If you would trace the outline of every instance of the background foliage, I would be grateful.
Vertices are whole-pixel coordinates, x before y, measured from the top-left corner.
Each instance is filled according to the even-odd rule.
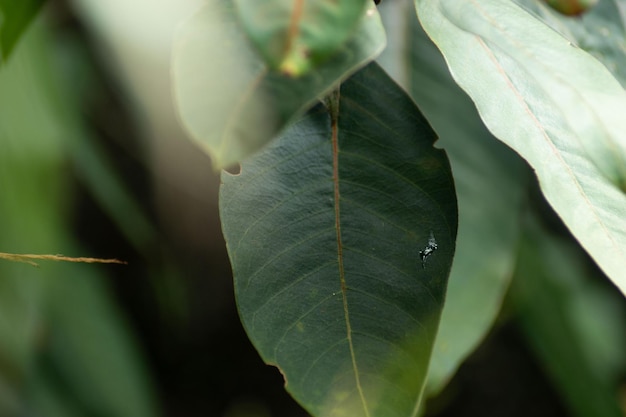
[[[0,265],[0,415],[93,416],[211,415],[232,416],[303,416],[307,413],[283,392],[281,374],[263,365],[243,331],[235,309],[230,272],[217,217],[217,179],[205,154],[187,143],[175,114],[169,75],[173,44],[174,82],[190,80],[189,66],[199,62],[185,58],[185,43],[173,41],[181,22],[192,17],[200,2],[165,2],[158,7],[147,3],[76,1],[70,4],[51,0],[30,26],[38,7],[21,9],[27,2],[0,2],[0,190],[0,251],[122,258],[130,263],[127,267],[44,264],[39,268],[2,261]],[[427,383],[427,415],[545,415],[616,416],[624,413],[625,328],[624,299],[580,246],[544,200],[532,170],[519,156],[491,135],[468,97],[455,83],[442,56],[421,30],[411,2],[384,0],[380,9],[389,45],[378,61],[415,101],[440,138],[436,145],[445,149],[450,160],[459,203],[458,245]],[[575,21],[558,15],[537,1],[519,1],[536,15],[534,26],[545,22],[607,67],[601,82],[610,93],[623,78],[624,2],[606,0]],[[349,42],[361,45],[339,70],[332,65],[311,76],[318,84],[315,91],[325,91],[351,67],[354,71],[381,50],[381,24],[373,22]],[[497,45],[529,73],[563,74],[575,91],[588,71],[566,60],[547,70],[545,61],[515,55],[511,46]],[[292,97],[278,123],[267,127],[266,141],[305,111],[315,94],[310,92]],[[601,172],[593,177],[619,184],[620,162],[608,163],[600,149],[591,149],[592,162]],[[207,95],[192,82],[185,96],[175,87],[176,103],[206,103]],[[286,103],[279,76],[265,78],[277,101]],[[451,16],[470,2],[441,1],[439,9]],[[614,108],[599,107],[598,112],[619,121],[620,98]],[[245,63],[241,77],[256,77],[260,67]],[[473,16],[455,21],[464,32],[472,29]],[[499,98],[500,89],[484,88],[487,102]],[[461,74],[452,55],[446,56],[456,78]],[[212,75],[197,80],[225,85],[221,78]],[[591,67],[599,67],[580,51],[575,53]],[[243,58],[258,59],[251,48]]]

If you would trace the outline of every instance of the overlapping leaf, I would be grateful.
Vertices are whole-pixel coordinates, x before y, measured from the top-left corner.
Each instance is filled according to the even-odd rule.
[[[452,376],[460,364],[478,345],[490,329],[499,312],[503,297],[508,287],[516,259],[520,225],[521,202],[525,183],[522,161],[487,131],[479,117],[474,105],[453,80],[441,55],[422,30],[414,14],[414,7],[407,2],[382,3],[380,8],[390,44],[378,61],[393,73],[411,94],[440,137],[439,144],[446,150],[452,165],[459,204],[459,229],[456,252],[448,285],[445,305],[429,370],[427,395],[435,395]]]
[[[183,27],[174,55],[173,70],[175,96],[182,121],[192,137],[200,143],[213,157],[214,167],[219,168],[240,161],[260,149],[278,135],[287,124],[313,104],[320,95],[329,91],[333,85],[371,60],[381,52],[385,44],[384,31],[376,10],[372,8],[360,21],[360,25],[350,39],[333,55],[332,59],[305,76],[296,79],[270,70],[259,57],[245,37],[230,2],[211,0],[207,6]]]
[[[582,49],[590,53],[605,65],[620,82],[626,88],[626,4],[621,0],[602,0],[582,15],[576,18],[565,16],[546,6],[542,1],[534,0],[515,0],[518,4],[534,13],[547,24]]]
[[[622,291],[626,293],[626,222],[624,216],[626,201],[626,122],[622,112],[626,105],[626,93],[605,67],[592,57],[508,0],[416,0],[418,15],[426,31],[442,51],[455,79],[474,101],[484,122],[494,135],[520,153],[535,169],[545,196],[573,233],[598,264]]]
[[[242,27],[270,68],[294,76],[301,76],[332,55],[342,46],[355,31],[368,5],[372,5],[371,0],[318,0],[314,1],[296,0],[236,0]]]
[[[240,175],[223,174],[220,205],[223,228],[231,260],[240,315],[249,336],[266,362],[277,365],[286,379],[287,390],[315,416],[407,417],[417,413],[455,246],[457,213],[452,178],[445,152],[432,147],[436,137],[411,100],[373,63],[342,84],[339,100],[311,110],[263,153],[243,164]]]

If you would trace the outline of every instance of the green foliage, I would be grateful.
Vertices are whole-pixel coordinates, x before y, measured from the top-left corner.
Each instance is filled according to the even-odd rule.
[[[411,95],[441,138],[439,143],[446,151],[451,161],[459,207],[459,229],[456,255],[449,280],[445,305],[429,370],[428,395],[434,395],[442,388],[460,364],[478,345],[492,326],[512,277],[521,224],[520,217],[523,210],[524,187],[528,176],[521,161],[491,135],[484,126],[473,104],[453,80],[441,55],[422,29],[415,17],[413,6],[408,2],[401,4],[384,3],[381,9],[390,44],[378,61],[397,78]]]
[[[550,30],[545,24],[506,1],[464,2],[448,1],[435,2],[417,1],[418,17],[444,55],[456,82],[473,98],[479,113],[456,85],[441,58],[405,5],[385,4],[383,8],[395,9],[396,16],[387,17],[390,45],[380,62],[399,80],[425,112],[450,156],[457,185],[460,208],[458,252],[451,273],[447,302],[439,328],[428,377],[427,395],[435,395],[448,381],[464,358],[480,343],[496,317],[516,265],[529,263],[528,258],[518,253],[525,210],[524,195],[529,176],[522,163],[492,137],[488,130],[522,155],[535,169],[546,197],[592,256],[618,286],[624,287],[624,222],[619,214],[626,206],[623,122],[618,109],[624,108],[624,94],[614,77],[591,56]],[[267,226],[266,233],[248,235],[250,227],[258,228],[266,208],[252,214],[264,198],[276,198],[271,177],[264,186],[241,186],[239,193],[249,193],[236,204],[221,202],[222,220],[235,274],[241,317],[264,360],[279,366],[287,379],[287,389],[317,415],[325,415],[327,396],[313,387],[297,388],[290,382],[299,372],[275,358],[279,349],[297,353],[302,349],[326,350],[282,331],[285,309],[276,305],[260,317],[255,314],[257,299],[242,295],[249,291],[278,303],[284,296],[302,301],[302,294],[283,294],[272,271],[267,284],[259,279],[253,289],[237,284],[265,264],[260,260],[289,255],[289,265],[309,264],[304,254],[297,256],[274,244],[291,230],[289,222],[279,228],[281,237],[273,238],[276,227]],[[310,215],[312,202],[289,209],[274,201],[270,207],[281,207],[270,218],[289,219],[296,213]],[[251,183],[245,164],[240,178],[227,176],[225,191],[235,184]],[[305,306],[303,310],[288,311],[288,324],[295,327]],[[256,243],[241,254],[238,244],[244,236]],[[563,384],[567,399],[570,391],[565,382],[568,362],[556,383]],[[377,171],[371,166],[369,172],[359,172],[360,176],[373,182]],[[596,390],[606,396],[616,380]],[[322,229],[311,219],[301,227]],[[385,375],[385,360],[380,359],[378,375]],[[401,407],[384,412],[409,415]],[[285,193],[292,187],[281,182],[280,191]],[[302,275],[291,267],[286,275]],[[602,415],[610,415],[615,400]],[[281,144],[291,137],[287,133],[280,138]],[[370,197],[368,204],[375,207],[378,201]],[[324,318],[305,316],[325,324]],[[298,175],[292,170],[286,170],[290,178]],[[311,244],[302,249],[305,253],[316,245]],[[519,313],[524,321],[527,313],[522,309]],[[318,156],[309,158],[320,162],[324,157]],[[263,165],[272,164],[260,156]],[[581,410],[574,400],[572,408]],[[373,233],[370,241],[379,241]],[[547,267],[535,265],[541,272]]]
[[[522,7],[534,13],[544,22],[570,41],[593,56],[605,65],[622,85],[626,85],[626,35],[626,6],[622,0],[609,0],[600,2],[581,16],[575,19],[564,16],[547,7],[540,2],[532,0],[515,0]]]
[[[456,238],[456,201],[448,162],[443,151],[432,148],[434,133],[406,94],[373,63],[342,84],[338,97],[331,98],[327,108],[317,105],[268,149],[243,165],[240,175],[224,174],[220,197],[220,210],[235,279],[235,288],[242,321],[265,361],[279,366],[287,381],[287,389],[316,416],[408,416],[417,411],[444,296]],[[437,249],[421,260],[420,253],[430,245]]]
[[[139,355],[124,321],[110,298],[97,267],[72,264],[47,263],[40,268],[3,260],[0,264],[0,416],[39,415],[64,417],[89,415],[127,417],[156,415],[151,390]],[[78,92],[64,86],[50,53],[49,33],[35,25],[23,38],[12,59],[0,69],[0,188],[2,192],[0,208],[0,246],[13,252],[64,253],[69,254],[81,251],[68,231],[67,209],[69,194],[67,187],[67,158],[76,138],[84,137],[73,101],[62,95],[60,90]]]
[[[484,122],[493,134],[517,151],[534,168],[545,196],[586,250],[622,291],[626,294],[626,227],[623,216],[626,199],[626,122],[621,109],[626,108],[626,93],[614,77],[601,63],[508,0],[488,0],[479,2],[449,0],[431,1],[416,0],[417,10],[426,31],[442,51],[456,80],[474,101]]]
[[[626,1],[603,1],[576,20],[563,16],[538,0],[384,0],[380,7],[382,19],[372,1],[211,0],[181,28],[172,58],[173,94],[183,126],[213,159],[214,169],[240,164],[239,173],[223,172],[219,206],[223,230],[232,266],[239,313],[245,329],[264,361],[278,367],[292,396],[315,417],[413,417],[425,413],[424,399],[438,394],[498,320],[514,320],[573,416],[616,417],[622,413],[617,394],[626,368],[623,295],[626,291],[626,78]],[[149,383],[127,329],[109,299],[99,274],[89,267],[53,265],[52,280],[26,265],[0,262],[0,415],[149,416],[156,414]],[[64,164],[71,157],[98,202],[125,231],[128,242],[142,252],[158,234],[78,122],[75,98],[63,96],[58,89],[71,90],[57,78],[41,33],[24,37],[11,60],[0,69],[0,120],[1,250],[9,252],[74,253],[74,240],[66,234]],[[0,58],[6,59],[38,7],[39,2],[0,2]],[[533,173],[549,206],[535,195]]]
[[[613,387],[619,383],[619,369],[624,369],[626,358],[623,353],[626,346],[626,334],[615,330],[626,328],[626,322],[619,306],[619,295],[610,292],[591,280],[593,270],[584,262],[585,258],[579,248],[567,241],[550,236],[540,227],[536,219],[526,221],[525,233],[521,240],[518,266],[515,272],[515,285],[512,294],[520,312],[521,326],[567,403],[573,415],[581,417],[590,415],[619,417],[621,413]]]
[[[45,0],[0,0],[0,64],[7,60],[21,36],[30,23],[34,19]]]
[[[193,138],[197,140],[211,155],[217,169],[240,161],[265,146],[292,121],[314,103],[320,95],[324,95],[343,77],[361,67],[381,52],[385,44],[384,30],[375,9],[361,20],[354,36],[340,47],[331,61],[318,67],[316,71],[298,78],[272,71],[255,53],[242,31],[232,6],[220,0],[213,0],[192,18],[180,33],[173,63],[174,88],[181,119]]]
[[[320,0],[312,2],[301,0],[272,0],[260,2],[255,0],[236,0],[243,29],[270,68],[292,76],[300,76],[310,71],[321,62],[328,59],[352,36],[358,26],[367,6],[373,11],[373,4],[368,0],[346,0],[339,2],[332,0]]]

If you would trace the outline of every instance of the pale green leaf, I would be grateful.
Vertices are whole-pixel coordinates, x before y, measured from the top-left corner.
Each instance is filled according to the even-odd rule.
[[[348,39],[355,31],[368,5],[373,6],[372,0],[318,0],[314,1],[296,0],[234,0],[238,7],[238,12],[243,28],[252,42],[271,69],[278,70],[292,76],[300,76],[313,69],[316,65],[332,56]]]
[[[416,0],[419,18],[426,31],[443,53],[456,81],[474,101],[484,122],[494,135],[514,149],[530,163],[537,175],[544,195],[576,237],[608,276],[626,293],[626,223],[624,215],[626,206],[626,92],[602,64],[509,0]]]
[[[604,64],[620,82],[622,86],[626,86],[626,3],[622,0],[602,0],[585,13],[577,18],[568,17],[561,14],[548,7],[541,0],[515,0],[521,6],[534,13],[547,24],[582,49],[590,53]]]
[[[212,155],[214,167],[219,168],[238,162],[262,148],[280,133],[286,125],[313,105],[320,95],[326,93],[339,81],[367,63],[381,52],[385,44],[385,35],[377,11],[373,9],[361,20],[361,24],[350,40],[344,44],[330,60],[305,76],[296,79],[270,70],[255,52],[247,40],[232,8],[227,2],[211,0],[208,5],[182,27],[174,53],[173,68],[174,92],[180,116],[191,137]]]

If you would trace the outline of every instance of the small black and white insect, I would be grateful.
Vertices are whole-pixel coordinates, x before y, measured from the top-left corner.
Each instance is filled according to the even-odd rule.
[[[438,246],[433,233],[431,230],[427,246],[421,251],[419,252],[422,263],[423,270],[424,268],[425,270],[426,260],[429,256],[433,254],[434,251],[438,249]]]

